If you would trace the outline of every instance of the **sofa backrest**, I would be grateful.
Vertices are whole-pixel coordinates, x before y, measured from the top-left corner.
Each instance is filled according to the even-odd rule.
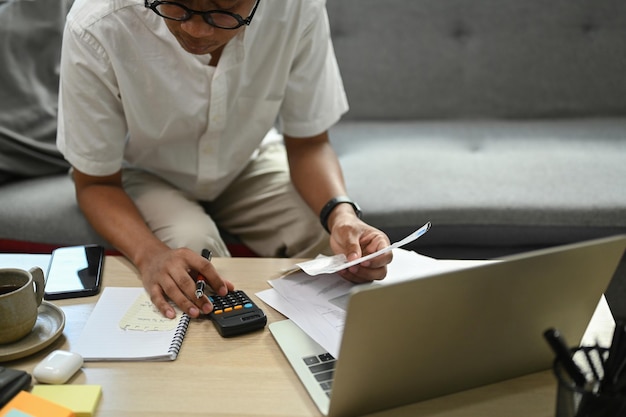
[[[351,108],[345,119],[530,118],[626,115],[626,0],[328,0],[327,5],[334,45]]]
[[[14,178],[29,177],[66,171],[70,167],[56,148],[57,104],[58,97],[59,69],[62,35],[65,19],[71,0],[11,0],[0,3],[0,183]]]

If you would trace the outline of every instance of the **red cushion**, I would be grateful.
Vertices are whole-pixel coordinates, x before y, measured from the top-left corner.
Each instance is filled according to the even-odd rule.
[[[66,245],[51,244],[45,243],[23,241],[7,239],[0,239],[0,253],[19,253],[42,254],[49,254],[55,249]],[[243,244],[229,244],[227,246],[233,257],[257,257],[259,256]],[[121,253],[115,250],[108,249],[106,251],[106,255],[121,256]]]

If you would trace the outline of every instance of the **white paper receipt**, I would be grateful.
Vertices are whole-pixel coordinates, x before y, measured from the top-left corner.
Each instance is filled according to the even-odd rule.
[[[393,244],[374,253],[370,254],[349,262],[348,263],[345,255],[341,254],[329,257],[325,256],[321,256],[312,260],[295,264],[299,267],[306,273],[312,276],[320,274],[328,274],[337,272],[381,255],[394,249],[405,245],[412,242],[427,232],[431,228],[431,223],[429,222],[403,239]]]
[[[163,316],[150,300],[147,293],[143,292],[136,300],[119,322],[119,327],[125,330],[148,331],[161,331],[173,329],[178,323],[179,314],[177,310],[177,319],[170,319]]]

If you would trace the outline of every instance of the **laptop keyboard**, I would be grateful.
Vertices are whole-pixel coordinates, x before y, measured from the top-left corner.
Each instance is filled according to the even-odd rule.
[[[326,394],[329,398],[332,387],[332,382],[334,375],[334,371],[336,360],[330,353],[324,353],[319,355],[303,357],[303,360],[318,382]]]

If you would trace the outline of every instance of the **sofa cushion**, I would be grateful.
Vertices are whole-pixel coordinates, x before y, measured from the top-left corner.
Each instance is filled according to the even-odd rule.
[[[477,245],[530,244],[545,245],[626,231],[626,118],[595,118],[589,119],[521,121],[472,120],[403,122],[342,122],[330,130],[331,138],[341,161],[350,195],[362,206],[365,220],[385,230],[407,233],[431,220],[434,226],[424,241],[432,241],[438,236],[449,244],[467,243]]]
[[[74,191],[74,186],[69,175],[65,173],[37,178],[16,181],[3,185],[0,195],[0,239],[8,239],[32,242],[66,245],[75,245],[93,243],[109,246],[89,225],[77,206]]]
[[[62,34],[66,14],[70,4],[69,0],[24,0],[0,3],[0,55],[2,63],[0,67],[0,182],[21,177],[31,177],[66,171],[69,166],[56,147],[56,125],[60,51]]]
[[[76,202],[73,183],[68,173],[10,182],[3,185],[0,194],[0,251],[13,252],[50,253],[55,247],[95,243],[102,245],[107,249],[107,254],[119,254],[114,248],[94,231],[81,212]],[[232,236],[224,234],[223,237],[232,256],[243,257],[257,257],[255,253]]]
[[[478,1],[458,0],[343,0],[327,2],[334,46],[351,108],[345,119],[383,120],[479,117],[529,118],[626,114],[626,63],[626,3],[622,0],[482,0]]]

